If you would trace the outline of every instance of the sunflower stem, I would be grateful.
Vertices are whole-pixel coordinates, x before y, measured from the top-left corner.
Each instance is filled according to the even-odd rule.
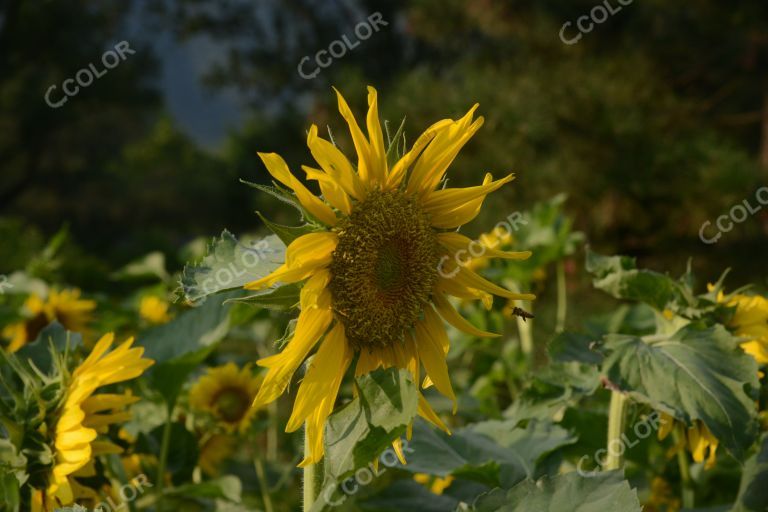
[[[273,512],[274,508],[271,499],[270,492],[262,459],[257,455],[254,462],[257,476],[264,505],[265,512]]]
[[[309,512],[314,504],[316,497],[316,464],[309,464],[303,467],[303,512]],[[304,454],[306,458],[310,452],[310,439],[305,427],[304,434]]]
[[[565,265],[564,260],[559,260],[556,266],[557,272],[557,308],[555,332],[559,333],[563,331],[565,327],[567,308],[567,293],[565,271]]]
[[[167,418],[163,429],[157,475],[156,482],[157,494],[162,495],[164,480],[165,470],[167,463],[170,442],[172,422],[172,414],[175,407],[175,400],[168,403],[167,412]]]
[[[609,471],[621,469],[623,465],[623,457],[625,448],[622,437],[625,428],[626,418],[626,414],[628,407],[628,400],[625,394],[617,390],[612,390],[609,411],[607,443],[606,447],[607,451],[606,463],[604,469]],[[619,447],[614,446],[617,442]]]
[[[677,450],[677,458],[679,470],[681,478],[681,490],[683,506],[686,508],[694,508],[695,504],[695,496],[693,484],[690,471],[690,465],[686,451],[683,447]],[[677,425],[673,432],[674,440],[676,446],[685,446],[685,438],[681,431],[682,425]]]

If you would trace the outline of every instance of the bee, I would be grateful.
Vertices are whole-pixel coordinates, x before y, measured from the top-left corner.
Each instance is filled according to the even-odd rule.
[[[528,312],[523,309],[518,307],[514,307],[512,310],[511,315],[519,317],[523,319],[523,321],[527,321],[527,319],[533,319],[534,315],[533,314]]]

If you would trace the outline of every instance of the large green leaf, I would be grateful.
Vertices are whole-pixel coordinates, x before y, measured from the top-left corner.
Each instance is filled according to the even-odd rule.
[[[478,499],[473,508],[475,512],[612,512],[641,512],[641,508],[636,492],[623,477],[620,471],[602,473],[588,478],[580,476],[577,472],[568,473],[551,479],[545,478],[537,482],[529,480],[522,482],[507,492],[498,489]]]
[[[188,265],[184,268],[181,279],[181,283],[186,299],[195,304],[213,294],[242,287],[249,282],[268,275],[285,261],[285,244],[274,234],[261,239],[244,239],[240,241],[232,234],[226,230],[209,245],[207,254],[200,262]]]
[[[742,475],[738,496],[736,502],[730,512],[764,512],[768,506],[768,434],[763,434],[758,451],[746,461]]]
[[[495,420],[470,425],[449,435],[434,430],[422,422],[415,422],[413,436],[408,446],[414,451],[408,458],[408,464],[402,469],[415,473],[424,473],[443,477],[449,475],[459,476],[493,486],[511,487],[522,479],[535,477],[537,461],[558,448],[576,442],[576,438],[561,427],[544,421],[530,421],[526,427],[516,426],[516,422]]]
[[[359,504],[362,510],[368,512],[443,512],[456,510],[459,505],[459,501],[451,496],[434,494],[421,484],[409,479],[396,481],[381,492]]]
[[[610,335],[605,338],[605,348],[611,351],[603,364],[602,370],[607,379],[620,389],[628,392],[636,400],[668,413],[689,424],[694,420],[701,420],[720,441],[735,457],[740,458],[754,441],[757,431],[754,393],[758,388],[757,366],[753,358],[739,349],[734,339],[721,325],[705,329],[690,324],[669,337],[640,338],[634,336]]]
[[[391,368],[384,370],[379,370],[357,378],[357,397],[348,404],[330,416],[325,428],[325,452],[324,463],[325,473],[322,492],[312,511],[326,510],[343,497],[338,489],[339,483],[359,469],[371,465],[388,446],[405,432],[406,428],[413,420],[417,411],[418,396],[416,386],[411,382],[409,371]]]
[[[168,402],[172,404],[187,376],[215,347],[218,342],[227,334],[229,327],[229,306],[223,303],[228,299],[238,296],[243,292],[232,292],[213,297],[200,307],[189,309],[170,322],[153,328],[141,334],[137,342],[138,345],[145,347],[145,356],[157,362],[150,370],[149,374],[154,387],[160,391]]]
[[[688,285],[688,278],[677,282],[668,276],[653,271],[642,269],[637,269],[635,259],[625,256],[602,256],[587,249],[586,260],[586,268],[593,276],[593,285],[597,288],[604,291],[617,298],[645,302],[660,311],[668,308],[674,311],[695,317],[693,309],[696,301]]]

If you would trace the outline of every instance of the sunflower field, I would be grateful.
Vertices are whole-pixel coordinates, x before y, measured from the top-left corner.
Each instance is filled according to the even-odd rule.
[[[0,441],[0,512],[331,512],[768,512],[768,92],[768,11],[762,2],[695,2],[695,8],[655,1],[581,1],[567,5],[475,0],[384,2],[263,2],[176,0],[117,5],[81,0],[50,0],[42,10],[32,2],[12,0],[0,7]]]

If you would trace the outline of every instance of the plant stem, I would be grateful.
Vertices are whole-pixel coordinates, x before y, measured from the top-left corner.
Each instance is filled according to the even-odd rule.
[[[557,308],[555,332],[559,333],[563,331],[565,327],[567,308],[567,293],[564,260],[558,261],[556,266],[557,272]]]
[[[267,406],[270,420],[267,430],[266,437],[266,460],[274,463],[277,459],[278,453],[278,429],[276,420],[278,412],[277,407],[277,401],[273,401]]]
[[[687,454],[684,448],[685,442],[684,433],[682,432],[683,426],[678,424],[673,431],[675,446],[682,446],[677,451],[677,457],[681,480],[682,501],[685,508],[694,508],[695,504],[695,496],[693,484],[690,471],[690,465]]]
[[[316,497],[315,491],[316,479],[316,464],[308,464],[303,469],[303,512],[309,512],[314,504]],[[309,453],[309,437],[305,427],[304,436],[304,450],[305,458]]]
[[[532,355],[534,347],[532,332],[532,321],[515,315],[520,341],[520,347],[522,352],[526,357],[530,357]],[[516,293],[520,293],[520,289],[516,283],[510,282],[509,285],[510,290]],[[531,313],[533,312],[532,303],[529,302],[525,308]],[[517,306],[524,307],[523,301],[517,300],[513,303]]]
[[[609,413],[607,443],[607,455],[606,459],[605,470],[614,470],[621,469],[623,465],[623,455],[626,448],[623,441],[622,436],[625,429],[626,415],[628,404],[628,400],[626,395],[620,391],[612,390]]]
[[[164,478],[167,461],[170,442],[172,419],[172,414],[175,407],[175,400],[167,405],[167,419],[163,431],[160,451],[160,455],[158,463],[158,470],[156,480],[156,491],[158,495],[162,494],[164,483]]]
[[[255,459],[255,467],[264,505],[265,512],[273,512],[274,508],[272,503],[263,463],[263,462],[258,455]]]

